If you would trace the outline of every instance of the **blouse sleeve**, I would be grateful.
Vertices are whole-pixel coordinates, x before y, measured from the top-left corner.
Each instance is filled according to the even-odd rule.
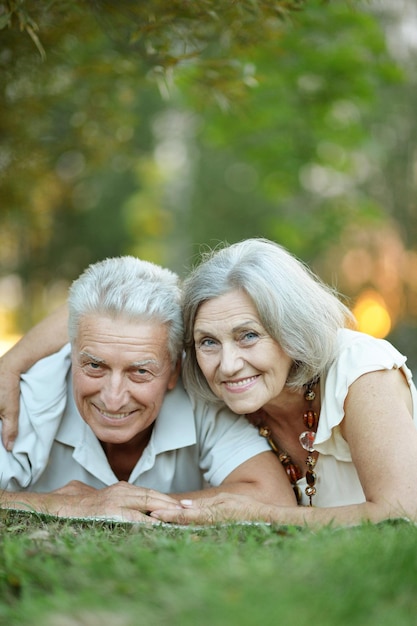
[[[341,435],[340,424],[344,417],[344,404],[350,385],[362,375],[374,371],[396,369],[401,368],[410,387],[413,399],[414,413],[416,413],[416,392],[412,379],[412,373],[406,365],[406,357],[402,354],[387,341],[358,332],[344,329],[339,331],[337,354],[326,375],[321,379],[321,391],[322,403],[319,424],[314,447],[322,454],[330,454],[339,460],[348,462],[352,460],[348,444]]]

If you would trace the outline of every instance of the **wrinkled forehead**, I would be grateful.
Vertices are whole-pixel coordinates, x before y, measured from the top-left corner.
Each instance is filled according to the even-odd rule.
[[[196,318],[210,310],[221,319],[225,305],[231,308],[243,306],[251,310],[254,314],[258,315],[258,308],[253,298],[245,289],[239,288],[232,288],[210,298],[201,301],[196,311]]]
[[[167,324],[158,319],[154,316],[143,315],[134,317],[126,313],[98,312],[91,312],[80,316],[78,321],[77,336],[88,331],[93,332],[100,331],[106,328],[122,335],[128,332],[129,333],[140,335],[148,333],[150,329],[158,329],[162,332],[166,332]]]
[[[76,335],[75,346],[77,351],[90,351],[92,347],[100,351],[127,351],[131,353],[135,351],[146,353],[157,354],[164,358],[168,353],[168,326],[158,320],[146,319],[140,319],[132,320],[121,315],[113,317],[106,315],[91,314],[81,316]]]

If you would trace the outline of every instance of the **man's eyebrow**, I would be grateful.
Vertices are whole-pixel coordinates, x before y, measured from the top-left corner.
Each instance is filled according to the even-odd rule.
[[[159,362],[157,360],[153,359],[147,359],[145,360],[132,362],[131,365],[131,367],[138,368],[140,368],[147,365],[154,365],[158,366],[159,364]]]
[[[79,356],[95,362],[95,363],[104,364],[107,362],[103,359],[95,356],[85,351],[81,351],[79,354]]]

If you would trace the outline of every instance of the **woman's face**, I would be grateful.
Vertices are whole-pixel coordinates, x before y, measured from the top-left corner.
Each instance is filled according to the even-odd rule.
[[[235,290],[204,303],[199,307],[194,326],[194,338],[197,361],[213,393],[224,401],[231,410],[239,414],[251,413],[273,402],[283,390],[292,364],[291,358],[285,353],[277,342],[264,329],[256,309],[250,297],[243,290]]]

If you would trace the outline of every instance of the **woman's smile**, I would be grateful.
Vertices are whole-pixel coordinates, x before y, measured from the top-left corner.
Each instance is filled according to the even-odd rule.
[[[232,393],[238,393],[246,391],[252,388],[253,384],[259,379],[259,375],[254,375],[256,376],[247,377],[239,379],[233,380],[228,380],[222,381],[222,385],[229,391]]]

